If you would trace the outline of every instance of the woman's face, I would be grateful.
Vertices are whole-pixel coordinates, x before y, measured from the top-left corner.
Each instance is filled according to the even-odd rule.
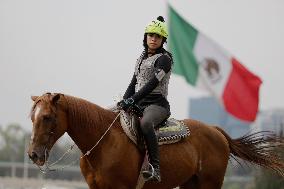
[[[147,36],[147,41],[148,49],[151,50],[155,50],[159,48],[160,46],[161,48],[163,37],[157,34],[153,33],[148,33]]]

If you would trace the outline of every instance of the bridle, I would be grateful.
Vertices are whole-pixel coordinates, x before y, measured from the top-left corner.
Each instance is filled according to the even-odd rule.
[[[58,160],[55,162],[49,165],[48,158],[48,145],[49,145],[51,140],[55,133],[55,130],[57,126],[57,119],[56,108],[54,112],[54,117],[53,117],[48,121],[52,122],[52,128],[47,132],[43,135],[47,135],[48,137],[48,139],[45,146],[44,151],[45,163],[45,167],[43,168],[40,166],[36,164],[39,169],[42,173],[46,173],[51,171],[55,171],[55,169],[49,168],[54,165],[58,162],[59,162]],[[62,160],[65,155],[66,151],[59,159]],[[71,149],[75,146],[73,144],[73,147]],[[38,100],[37,104],[39,102]],[[67,151],[69,151],[68,149]]]

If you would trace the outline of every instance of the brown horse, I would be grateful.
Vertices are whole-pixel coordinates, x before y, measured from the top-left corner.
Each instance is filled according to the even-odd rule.
[[[81,171],[91,189],[134,189],[136,186],[140,170],[143,160],[143,154],[139,151],[134,143],[126,135],[120,125],[120,122],[116,120],[113,125],[102,139],[100,139],[114,120],[118,114],[98,106],[85,100],[67,95],[47,93],[38,97],[32,97],[34,104],[31,111],[31,117],[33,124],[33,129],[28,153],[30,157],[37,165],[41,166],[45,164],[49,151],[57,140],[66,132],[78,146],[83,154],[87,152],[100,140],[98,144],[89,154],[80,160]],[[259,133],[244,136],[237,139],[232,139],[220,128],[207,125],[198,121],[188,119],[183,121],[190,129],[191,135],[178,143],[160,146],[161,172],[162,182],[158,183],[146,183],[143,188],[148,189],[170,189],[178,186],[185,189],[221,189],[230,154],[248,161],[274,170],[283,176],[284,164],[273,151],[276,146],[283,145],[282,141],[274,135]]]

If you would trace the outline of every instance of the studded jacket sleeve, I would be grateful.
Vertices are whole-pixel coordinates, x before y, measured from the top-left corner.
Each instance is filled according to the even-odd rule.
[[[155,70],[156,68],[155,74],[140,90],[135,93],[134,94],[132,97],[135,103],[136,102],[137,102],[146,96],[150,93],[157,87],[159,83],[163,78],[170,70],[172,65],[170,58],[166,55],[163,55],[157,59],[155,63]],[[135,86],[134,87],[135,89]]]

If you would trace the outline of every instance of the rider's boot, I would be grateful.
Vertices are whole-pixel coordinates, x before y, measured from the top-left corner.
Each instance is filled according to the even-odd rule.
[[[153,128],[153,130],[147,132],[144,136],[148,152],[148,156],[150,160],[150,164],[147,170],[146,170],[142,172],[143,176],[146,181],[150,181],[160,182],[161,180],[160,171],[159,154],[158,147],[158,143],[157,138]]]

